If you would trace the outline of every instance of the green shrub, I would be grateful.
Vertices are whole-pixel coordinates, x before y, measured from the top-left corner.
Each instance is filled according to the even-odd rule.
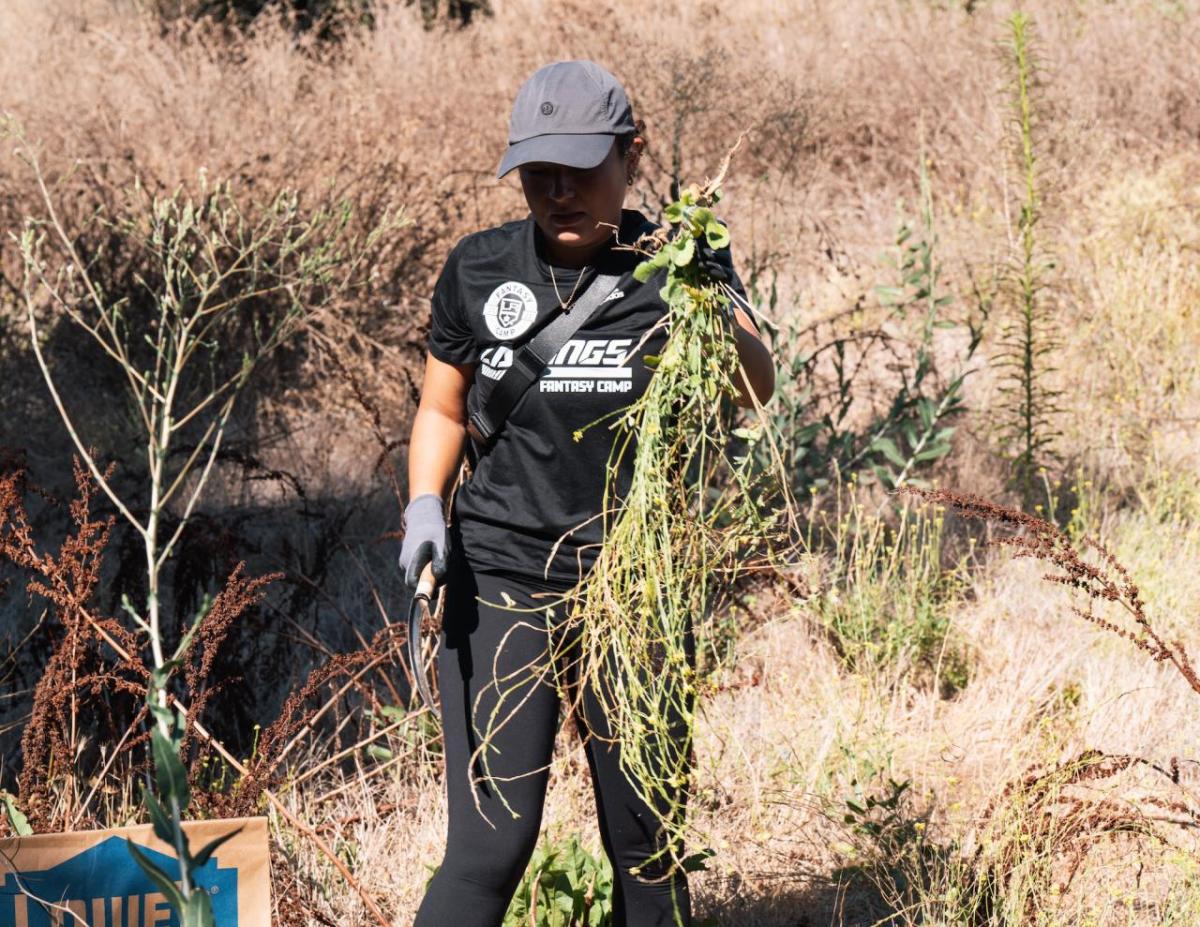
[[[893,280],[873,290],[883,317],[879,325],[857,321],[868,300],[864,293],[852,312],[837,315],[844,325],[802,325],[795,320],[771,333],[779,373],[777,395],[769,413],[777,431],[789,438],[784,453],[797,497],[827,487],[836,476],[869,473],[886,489],[925,484],[921,475],[950,452],[955,427],[948,423],[965,410],[962,387],[983,332],[976,319],[956,320],[946,315],[954,296],[943,289],[941,264],[936,253],[937,235],[931,186],[922,153],[920,160],[920,214],[917,220],[901,215],[894,244]],[[949,371],[939,370],[934,348],[937,331],[962,327],[967,339]],[[880,369],[890,370],[890,379],[879,382]]]

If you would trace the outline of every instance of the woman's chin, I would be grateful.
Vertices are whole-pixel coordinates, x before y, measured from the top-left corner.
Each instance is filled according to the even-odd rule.
[[[564,250],[571,250],[588,251],[604,243],[607,239],[608,235],[598,235],[592,230],[587,230],[591,233],[586,235],[583,231],[576,229],[555,229],[550,237],[558,247]]]
[[[573,263],[578,261],[585,262],[598,250],[604,247],[608,237],[606,234],[597,234],[596,229],[554,227],[552,223],[549,229],[543,228],[542,230],[559,260]]]

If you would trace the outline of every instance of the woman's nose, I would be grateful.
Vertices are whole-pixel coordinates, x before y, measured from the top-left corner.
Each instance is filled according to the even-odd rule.
[[[552,172],[548,195],[553,199],[564,199],[569,197],[573,192],[574,186],[569,171],[561,167]]]

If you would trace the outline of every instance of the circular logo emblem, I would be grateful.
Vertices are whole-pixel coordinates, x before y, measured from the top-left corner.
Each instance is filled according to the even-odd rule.
[[[554,107],[552,103],[548,102],[543,102],[540,109],[542,114],[547,116],[551,115],[554,111]]]
[[[535,296],[529,288],[520,282],[509,281],[497,287],[486,300],[483,315],[488,328],[498,339],[506,340],[519,336],[533,324],[537,315],[537,305]]]

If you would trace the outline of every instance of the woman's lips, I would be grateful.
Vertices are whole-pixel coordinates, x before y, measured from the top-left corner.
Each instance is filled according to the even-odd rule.
[[[585,213],[579,211],[574,212],[554,213],[550,214],[550,219],[554,224],[563,226],[576,224],[584,218]]]

